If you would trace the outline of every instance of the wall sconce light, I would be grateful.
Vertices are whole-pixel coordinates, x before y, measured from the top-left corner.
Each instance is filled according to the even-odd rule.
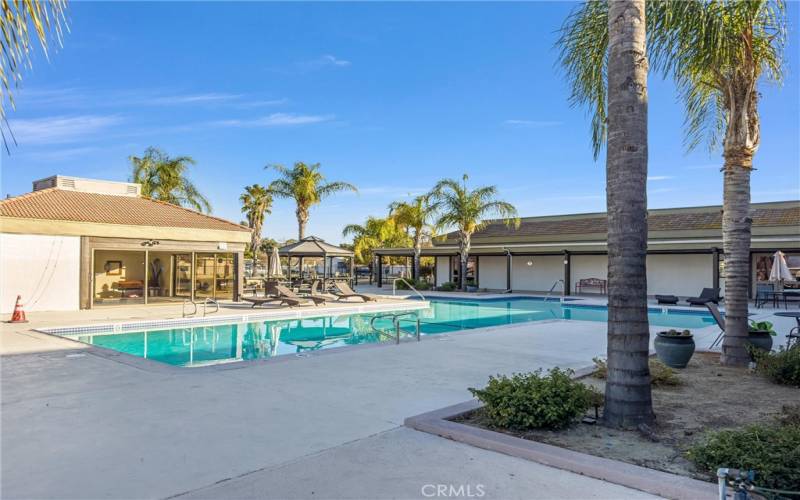
[[[565,264],[563,265],[567,265],[569,264],[569,260],[568,259],[564,259],[563,263]]]
[[[533,266],[533,262],[534,261],[530,260],[526,262],[527,266]]]
[[[146,240],[141,243],[142,246],[152,247],[160,244],[160,242],[156,240],[150,239],[151,240]]]

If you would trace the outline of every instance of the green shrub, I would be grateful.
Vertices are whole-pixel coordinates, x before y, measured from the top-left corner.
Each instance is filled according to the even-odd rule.
[[[571,378],[573,371],[553,368],[546,375],[542,375],[540,370],[525,374],[514,374],[510,377],[504,376],[490,377],[489,382],[484,389],[469,389],[472,394],[485,404],[484,409],[490,425],[494,427],[522,430],[537,428],[557,429],[565,427],[594,404],[599,404],[600,396],[597,391]]]
[[[756,485],[769,488],[796,491],[800,491],[800,425],[757,424],[740,429],[719,431],[710,434],[700,443],[692,447],[687,454],[690,460],[700,469],[714,475],[719,467],[736,468],[756,471],[755,480]]]
[[[682,384],[682,382],[673,369],[654,358],[650,358],[649,364],[651,379],[651,385],[659,387],[662,386],[677,386]],[[592,374],[593,377],[605,380],[607,377],[607,364],[605,360],[601,358],[592,358],[595,365],[595,370]]]
[[[430,290],[431,286],[428,282],[422,279],[415,280],[410,281],[414,288],[421,291],[424,290]],[[396,281],[396,288],[399,290],[408,290],[410,289],[407,284],[403,281]]]
[[[756,368],[757,372],[766,376],[776,383],[785,385],[800,386],[800,347],[794,347],[788,350],[781,346],[778,351],[769,353],[758,349],[751,349],[750,351],[756,362]]]
[[[438,286],[440,291],[453,291],[457,289],[457,285],[455,283],[451,282],[446,282]]]

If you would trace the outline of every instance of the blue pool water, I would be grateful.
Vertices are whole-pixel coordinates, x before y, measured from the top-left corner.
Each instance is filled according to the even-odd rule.
[[[69,335],[76,340],[173,365],[192,366],[256,359],[342,346],[387,341],[387,337],[374,332],[370,324],[372,317],[386,313],[372,313],[285,320],[277,320],[207,326],[184,327],[120,333],[107,332]],[[560,319],[604,322],[608,320],[605,306],[590,306],[519,297],[508,299],[456,300],[430,299],[431,307],[416,311],[423,335],[432,335],[472,329],[537,321]],[[686,311],[651,309],[649,315],[650,325],[674,328],[701,328],[714,324],[713,317],[700,311]],[[375,326],[384,330],[391,330],[391,318],[382,318],[375,321]],[[402,323],[404,330],[413,331],[413,315]]]

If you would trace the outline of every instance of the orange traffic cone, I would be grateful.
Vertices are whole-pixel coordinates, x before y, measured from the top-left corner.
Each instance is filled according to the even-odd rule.
[[[18,295],[16,301],[14,310],[11,318],[9,323],[27,323],[26,315],[22,307],[21,301],[21,297],[22,296]]]

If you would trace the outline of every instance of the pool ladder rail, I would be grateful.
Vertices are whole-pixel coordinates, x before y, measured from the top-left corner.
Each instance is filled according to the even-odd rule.
[[[220,308],[218,302],[214,299],[210,298],[206,298],[203,302],[199,303],[193,300],[189,299],[184,300],[182,307],[182,317],[193,316],[197,315],[198,311],[198,304],[202,305],[203,318],[208,314],[207,309],[209,304],[213,305],[215,308],[211,314],[219,312]],[[192,312],[187,314],[186,308],[190,303],[193,307]]]
[[[392,295],[396,295],[397,290],[396,286],[398,281],[401,281],[406,284],[409,288],[411,290],[423,300],[426,300],[423,294],[420,292],[410,283],[404,278],[399,277],[393,279],[392,284]]]
[[[559,284],[559,283],[562,284],[562,300],[565,290],[564,280],[560,279],[556,280],[547,293],[543,301],[547,302],[550,297],[555,289]]]
[[[380,314],[371,318],[370,323],[372,330],[379,334],[395,339],[395,343],[399,345],[402,332],[403,333],[409,333],[402,330],[400,323],[402,321],[414,321],[415,325],[415,329],[414,334],[417,341],[421,341],[421,335],[420,320],[416,312],[410,311],[411,312],[392,313]],[[384,318],[392,318],[392,322],[394,329],[393,333],[379,328],[374,325],[375,321]],[[414,316],[414,320],[405,318],[407,316]]]

